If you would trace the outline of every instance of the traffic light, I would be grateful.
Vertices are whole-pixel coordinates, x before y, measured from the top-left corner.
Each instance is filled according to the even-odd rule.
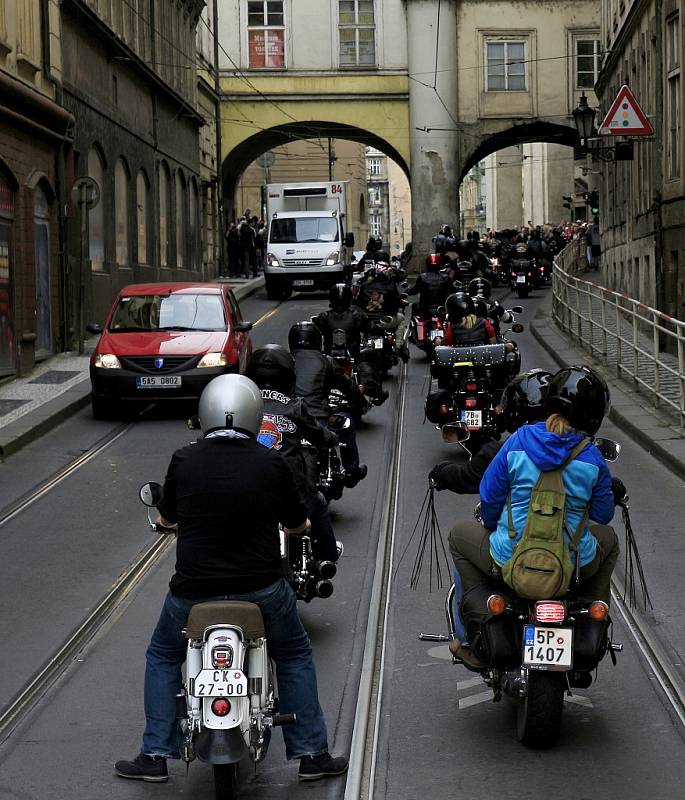
[[[564,202],[565,201],[562,206],[570,210],[572,209],[572,207],[573,197],[564,195],[563,198]]]
[[[592,215],[595,216],[599,214],[599,194],[597,190],[593,190],[590,194],[588,204],[590,208]]]

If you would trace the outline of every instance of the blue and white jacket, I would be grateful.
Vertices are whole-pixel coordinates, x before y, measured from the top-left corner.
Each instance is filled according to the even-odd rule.
[[[580,434],[572,433],[561,436],[547,431],[545,422],[525,425],[509,437],[486,470],[480,484],[483,525],[494,532],[490,534],[490,549],[493,560],[501,566],[511,557],[514,543],[519,541],[525,527],[531,493],[541,473],[555,469],[563,464],[572,450],[584,438]],[[563,474],[566,497],[566,514],[568,526],[573,533],[589,505],[589,519],[601,524],[610,523],[614,513],[614,503],[611,487],[611,475],[599,450],[590,443],[567,467]],[[597,542],[586,525],[579,547],[581,567],[589,563],[595,558]],[[507,498],[510,492],[514,527],[516,531],[515,539],[509,538],[508,525]]]

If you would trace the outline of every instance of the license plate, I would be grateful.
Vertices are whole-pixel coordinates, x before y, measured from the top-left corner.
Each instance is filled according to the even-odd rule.
[[[300,280],[294,280],[293,282],[293,286],[312,286],[314,285],[314,281],[312,278],[311,280],[307,279],[304,279]]]
[[[525,275],[518,275],[516,278],[516,283],[526,283],[526,281],[527,279]]]
[[[378,337],[376,338],[372,338],[370,341],[371,345],[376,349],[382,349],[383,347],[384,341],[382,337]]]
[[[182,384],[182,380],[181,376],[136,376],[136,386],[139,388],[171,388],[180,387]]]
[[[430,330],[430,338],[431,340],[435,340],[437,338],[441,338],[445,332],[441,329]]]
[[[482,426],[482,410],[462,410],[461,415],[461,421],[464,422],[469,430],[479,430]]]
[[[227,669],[202,669],[190,683],[190,695],[197,697],[243,697],[247,695],[247,677],[241,670]]]
[[[536,669],[552,671],[564,671],[572,668],[572,656],[573,628],[538,627],[534,625],[525,625],[524,629],[523,642],[523,665]]]

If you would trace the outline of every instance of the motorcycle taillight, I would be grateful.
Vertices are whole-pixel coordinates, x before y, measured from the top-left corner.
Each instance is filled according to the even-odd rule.
[[[214,647],[212,651],[212,663],[215,668],[229,668],[232,666],[233,658],[233,649],[229,646],[222,645],[218,647]]]
[[[563,622],[566,616],[566,607],[564,602],[560,601],[536,601],[533,613],[534,621],[542,623],[559,623]]]
[[[353,374],[353,368],[352,364],[350,364],[345,366],[343,370],[346,377],[351,378]]]
[[[476,391],[477,389],[477,384],[473,383],[468,383],[465,388],[469,391]]]
[[[472,409],[476,408],[477,404],[477,399],[475,398],[469,397],[465,399],[465,407],[468,409]]]

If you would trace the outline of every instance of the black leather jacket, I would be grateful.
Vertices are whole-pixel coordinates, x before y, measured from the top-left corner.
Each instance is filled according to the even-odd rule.
[[[313,496],[317,490],[313,473],[301,442],[303,438],[315,446],[327,447],[337,442],[337,436],[321,426],[310,413],[303,399],[269,389],[261,389],[264,405],[264,415],[258,437],[259,442],[280,452],[293,472],[296,486],[304,499]]]
[[[448,296],[455,290],[447,275],[441,272],[424,272],[418,276],[413,286],[406,291],[409,296],[419,293],[418,309],[421,316],[427,316],[435,312],[438,306],[443,305]]]
[[[340,389],[348,398],[352,391],[351,383],[334,360],[318,351],[303,349],[292,352],[295,361],[296,375],[295,394],[305,400],[308,409],[315,418],[327,417],[329,413],[328,399],[332,389]]]
[[[365,313],[356,307],[352,307],[342,311],[329,310],[319,314],[313,321],[322,332],[324,339],[324,349],[326,353],[330,353],[332,345],[332,335],[334,331],[339,329],[344,330],[347,335],[347,347],[354,358],[358,357],[362,332],[366,333],[369,329],[369,322]]]

